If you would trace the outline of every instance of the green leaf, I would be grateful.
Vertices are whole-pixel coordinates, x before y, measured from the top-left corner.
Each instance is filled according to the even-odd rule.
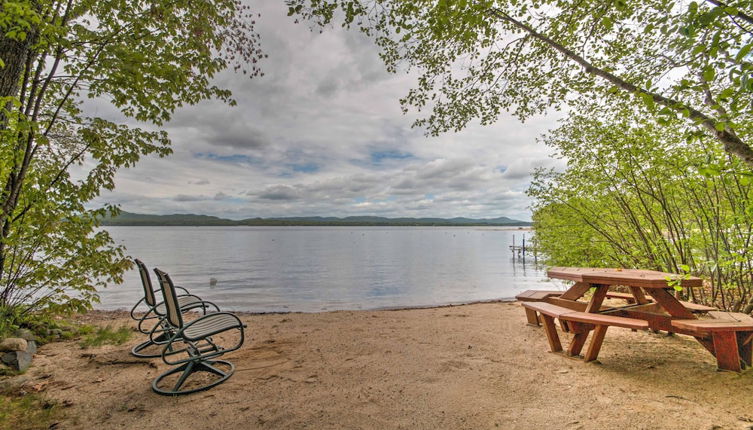
[[[711,177],[718,176],[722,173],[718,166],[708,165],[706,166],[702,166],[698,168],[699,173],[704,176],[707,177]]]
[[[610,17],[604,16],[601,21],[601,23],[605,28],[608,31],[612,29],[614,24],[613,20]]]
[[[750,53],[753,48],[753,42],[742,47],[738,52],[735,58],[735,61],[739,63],[740,62]]]
[[[705,81],[709,82],[713,81],[716,73],[715,72],[714,68],[710,66],[705,66],[707,67],[704,67],[702,72],[702,76]]]
[[[648,108],[648,109],[653,110],[655,109],[655,103],[652,95],[645,93],[640,93],[640,96],[644,103]]]

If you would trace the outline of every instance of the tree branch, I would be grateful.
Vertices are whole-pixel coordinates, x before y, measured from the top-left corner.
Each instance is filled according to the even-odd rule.
[[[720,131],[716,129],[718,121],[678,100],[674,100],[648,90],[626,81],[612,73],[595,66],[581,56],[524,23],[517,20],[499,9],[488,9],[491,15],[499,19],[510,23],[529,34],[533,37],[545,43],[571,60],[582,66],[586,72],[604,79],[621,89],[633,94],[647,94],[658,104],[679,111],[687,110],[689,118],[702,125],[723,144],[724,150],[737,156],[747,164],[753,167],[753,148],[739,138],[729,126]]]

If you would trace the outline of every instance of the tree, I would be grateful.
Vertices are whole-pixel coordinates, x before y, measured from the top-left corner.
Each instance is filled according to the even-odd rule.
[[[753,311],[753,256],[750,245],[753,234],[753,213],[747,205],[753,194],[753,169],[723,151],[717,141],[677,120],[661,127],[649,119],[646,113],[627,104],[618,110],[604,113],[604,104],[586,102],[578,105],[579,114],[572,114],[560,127],[546,135],[544,141],[555,150],[556,156],[568,160],[565,172],[538,169],[528,193],[534,199],[533,216],[537,242],[552,265],[645,268],[676,273],[689,272],[707,279],[710,290],[688,291],[697,299],[728,309]],[[723,174],[710,168],[720,164],[730,165],[731,169]]]
[[[429,134],[461,129],[477,118],[485,125],[496,120],[503,110],[510,111],[522,119],[552,108],[571,107],[580,97],[599,98],[618,92],[638,97],[657,121],[666,124],[679,117],[700,128],[723,144],[723,149],[753,166],[751,123],[753,85],[751,55],[753,47],[753,2],[745,0],[726,3],[715,0],[687,3],[668,0],[631,1],[625,0],[585,0],[574,2],[547,0],[415,0],[287,0],[289,12],[324,26],[341,17],[344,26],[354,26],[374,38],[389,71],[396,71],[402,65],[421,70],[417,85],[401,101],[404,108],[433,109],[414,125],[426,127]]]
[[[178,107],[214,97],[233,105],[230,92],[212,84],[211,78],[229,66],[255,77],[261,73],[256,63],[262,56],[251,10],[238,0],[169,0],[161,1],[99,0],[4,0],[0,15],[0,150],[0,309],[9,312],[31,312],[39,309],[82,310],[97,300],[96,288],[122,279],[122,273],[130,266],[121,247],[115,245],[105,231],[95,229],[105,213],[116,214],[117,207],[89,210],[84,205],[103,189],[113,189],[116,170],[134,165],[143,154],[169,155],[169,137],[158,129]],[[86,98],[108,101],[122,112],[123,121],[88,116],[81,104]],[[71,176],[72,167],[85,174],[78,179]]]

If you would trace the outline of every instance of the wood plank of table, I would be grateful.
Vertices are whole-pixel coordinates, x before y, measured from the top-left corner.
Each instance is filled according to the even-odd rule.
[[[559,297],[550,297],[545,300],[549,303],[577,311],[585,311],[587,304],[583,302],[576,301],[563,299]]]
[[[648,305],[644,305],[647,308],[641,308],[635,307],[622,310],[619,309],[614,313],[619,316],[623,316],[648,321],[650,330],[660,330],[676,332],[683,334],[696,334],[696,332],[677,329],[671,325],[672,318],[668,315],[662,314],[652,310]],[[659,308],[658,304],[651,303],[650,305],[654,305]]]
[[[585,311],[585,312],[594,313],[599,311],[608,291],[609,287],[606,285],[594,285],[595,288],[596,286],[596,290],[593,294]]]
[[[647,291],[662,308],[675,318],[686,319],[697,319],[695,315],[681,304],[676,298],[664,289],[648,289]]]
[[[629,288],[633,296],[638,304],[646,304],[651,303],[649,299],[645,297],[645,295],[643,291],[640,287],[631,287],[633,286],[629,287]]]
[[[686,279],[680,279],[680,275],[654,271],[644,270],[626,270],[618,271],[613,269],[609,271],[601,271],[585,272],[580,275],[583,282],[613,285],[620,285],[640,287],[650,289],[657,288],[661,289],[670,287],[669,279],[675,279],[677,284],[689,288],[702,286],[702,279],[693,277]]]
[[[573,300],[573,301],[577,300],[583,296],[592,286],[590,284],[579,282],[577,282],[559,297],[562,299],[569,300]]]
[[[668,279],[676,279],[681,286],[690,288],[702,286],[702,279],[695,277],[690,277],[687,279],[679,279],[680,275],[649,270],[633,269],[593,268],[561,267],[553,267],[548,272],[548,277],[595,284],[620,285],[641,287],[648,288],[665,288],[669,287]]]

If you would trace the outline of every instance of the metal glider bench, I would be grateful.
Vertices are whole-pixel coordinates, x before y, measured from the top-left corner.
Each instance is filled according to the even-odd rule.
[[[131,318],[138,321],[137,330],[143,334],[148,335],[149,339],[133,347],[130,354],[140,358],[154,358],[162,356],[161,352],[150,353],[143,350],[155,345],[163,345],[175,334],[172,326],[166,322],[166,308],[163,302],[157,302],[149,273],[145,264],[140,259],[134,259],[139,271],[145,296],[135,304],[130,313]],[[205,301],[197,296],[190,294],[185,288],[177,286],[174,288],[182,290],[182,294],[177,296],[178,306],[182,313],[196,309],[201,309],[203,314],[207,315],[207,309],[212,308],[218,312],[220,311],[219,307],[211,302]],[[143,303],[148,306],[148,310],[143,316],[139,317],[135,314],[137,309]],[[148,329],[145,325],[152,322],[156,323]]]
[[[163,348],[162,353],[162,360],[167,364],[175,367],[159,375],[152,383],[152,390],[161,395],[182,395],[207,390],[228,380],[234,372],[235,366],[227,361],[214,359],[229,352],[239,349],[244,341],[244,325],[236,315],[226,312],[210,313],[189,322],[184,322],[175,287],[168,274],[158,269],[154,269],[162,291],[166,308],[166,323],[170,324],[174,332]],[[235,330],[239,331],[239,339],[232,347],[226,348],[213,341],[211,336]],[[192,374],[202,372],[215,376],[212,381],[195,386],[196,381],[189,387],[183,388]],[[181,374],[171,388],[163,388],[162,385],[169,385],[165,379],[176,374]],[[189,357],[173,361],[167,358],[179,352],[185,352]],[[176,349],[173,344],[180,344],[183,348]],[[221,370],[218,366],[228,368]]]

